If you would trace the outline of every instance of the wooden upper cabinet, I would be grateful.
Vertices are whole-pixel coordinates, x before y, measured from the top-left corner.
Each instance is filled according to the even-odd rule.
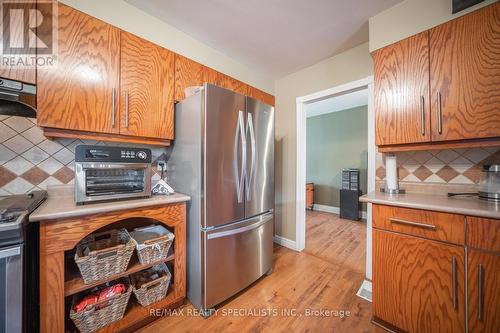
[[[129,33],[121,31],[121,52],[120,115],[120,134],[135,136],[166,139],[174,139],[174,83],[175,69],[174,64],[175,58],[174,53],[150,42]]]
[[[25,83],[35,84],[36,82],[35,71],[36,73],[35,67],[20,67],[18,68],[10,66],[5,66],[0,62],[0,77],[18,81],[27,82]],[[9,33],[10,40],[9,41],[11,45],[19,45],[23,41],[25,41],[23,34],[24,34],[24,24],[15,24],[10,26]],[[19,4],[16,4],[16,8],[21,9],[27,9],[32,7],[32,3],[19,1]],[[9,23],[9,11],[5,10],[2,10],[3,15],[2,22]],[[14,50],[9,54],[5,54],[6,56],[18,54],[24,54],[24,50],[20,49],[19,51]],[[7,43],[7,41],[4,37],[3,43]],[[13,1],[8,1],[11,3]]]
[[[267,93],[256,88],[249,86],[248,87],[248,96],[249,96],[256,99],[261,101],[269,105],[274,106],[275,104],[275,98],[274,96]]]
[[[248,95],[248,85],[242,82],[227,75],[220,73],[219,72],[219,77],[218,81],[220,86],[227,89],[243,95]]]
[[[103,133],[119,133],[119,114],[118,110],[120,73],[120,33],[119,29],[65,5],[58,4],[58,49],[57,66],[51,67],[38,67],[37,72],[37,121],[39,126],[46,127]]]
[[[468,250],[468,292],[469,312],[468,316],[469,322],[469,333],[489,332],[494,333],[499,332],[500,324],[500,253],[494,253],[482,252],[475,250]]]
[[[216,85],[219,85],[220,73],[206,66],[180,55],[176,55],[175,66],[175,101],[182,101],[185,97],[185,88],[193,86],[202,86],[205,82]]]
[[[205,81],[205,73],[203,65],[183,56],[179,55],[175,55],[175,101],[182,101],[185,97],[185,88],[193,86],[201,86]]]
[[[374,52],[374,101],[376,116],[376,145],[386,145],[425,142],[430,141],[429,80],[429,60],[428,33],[424,32],[378,50]]]
[[[464,251],[463,247],[374,229],[373,234],[373,313],[375,320],[380,319],[397,327],[403,331],[416,333],[433,332],[465,332],[465,272]]]
[[[493,137],[500,137],[500,1],[439,26],[430,30],[430,61],[432,108],[432,135],[434,141],[470,139]]]

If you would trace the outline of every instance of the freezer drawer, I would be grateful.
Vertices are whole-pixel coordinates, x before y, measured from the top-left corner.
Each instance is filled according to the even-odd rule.
[[[272,266],[273,236],[274,213],[270,212],[227,227],[205,232],[203,236],[205,244],[205,309],[209,309],[222,302],[246,287],[270,270]]]

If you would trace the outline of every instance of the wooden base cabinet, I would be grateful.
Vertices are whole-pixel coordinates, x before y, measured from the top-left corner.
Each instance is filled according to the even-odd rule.
[[[412,236],[394,233],[375,229],[373,233],[373,313],[375,321],[380,320],[391,324],[402,330],[409,332],[465,332],[465,264],[463,247],[420,238]]]
[[[158,318],[150,314],[152,310],[173,308],[182,304],[186,296],[186,202],[181,202],[157,206],[145,207],[70,218],[40,221],[40,333],[57,333],[72,332],[76,329],[69,318],[70,306],[74,295],[82,296],[88,290],[98,285],[102,286],[105,282],[112,281],[149,268],[154,264],[141,264],[138,260],[136,254],[133,254],[126,271],[109,277],[99,282],[85,284],[74,262],[74,249],[83,238],[94,232],[112,229],[126,228],[130,230],[155,223],[162,225],[173,232],[175,236],[169,255],[166,259],[161,261],[166,263],[172,275],[172,279],[166,297],[148,306],[144,307],[134,301],[135,297],[131,296],[123,318],[95,331],[101,333],[110,333],[133,332]]]
[[[468,324],[470,333],[489,332],[493,333],[500,331],[500,254],[484,252],[477,250],[468,250],[468,299],[469,305]]]

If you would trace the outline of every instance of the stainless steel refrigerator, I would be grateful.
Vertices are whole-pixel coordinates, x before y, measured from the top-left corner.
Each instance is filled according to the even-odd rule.
[[[272,264],[274,209],[274,108],[259,101],[210,84],[205,84],[197,93],[176,105],[175,114],[175,140],[167,162],[168,180],[176,191],[190,195],[192,199],[188,205],[187,248],[187,294],[193,305],[202,310],[208,310],[237,293],[265,274],[271,272]]]

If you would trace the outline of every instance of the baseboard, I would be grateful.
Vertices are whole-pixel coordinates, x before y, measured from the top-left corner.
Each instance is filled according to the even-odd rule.
[[[296,242],[289,239],[285,238],[281,236],[275,235],[274,238],[274,242],[280,245],[296,251],[297,247],[296,246]]]
[[[313,206],[313,210],[324,212],[326,212],[336,214],[340,214],[340,208],[338,207],[331,206],[318,204],[314,204]],[[367,218],[367,213],[364,211],[363,210],[361,218],[366,220]]]

